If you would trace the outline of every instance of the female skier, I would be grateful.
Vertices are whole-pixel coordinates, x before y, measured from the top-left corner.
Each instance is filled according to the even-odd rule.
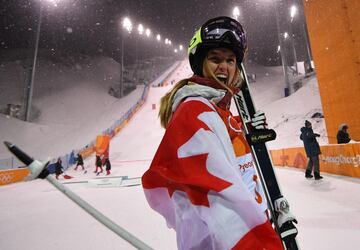
[[[231,114],[230,107],[232,96],[238,92],[244,78],[240,68],[247,48],[245,34],[240,23],[230,17],[218,17],[208,21],[199,29],[191,40],[188,49],[190,65],[194,75],[177,83],[161,100],[159,115],[162,125],[166,131],[149,169],[142,178],[145,195],[151,207],[165,217],[168,225],[176,230],[178,249],[265,249],[270,250],[283,249],[280,239],[272,227],[265,212],[267,208],[265,197],[256,172],[249,146],[244,136],[242,125],[239,119]],[[265,115],[260,115],[257,119],[256,128],[266,128]]]

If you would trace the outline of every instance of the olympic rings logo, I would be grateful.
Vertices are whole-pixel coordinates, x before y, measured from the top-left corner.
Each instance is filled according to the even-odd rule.
[[[0,173],[0,185],[8,184],[12,182],[14,175],[13,177],[13,173]]]

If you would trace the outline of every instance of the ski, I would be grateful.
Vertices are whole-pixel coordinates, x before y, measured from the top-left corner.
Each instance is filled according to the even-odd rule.
[[[136,177],[130,178],[127,176],[113,176],[111,177],[99,177],[88,180],[82,181],[72,181],[64,182],[61,184],[73,186],[74,185],[79,185],[87,187],[103,188],[112,187],[130,187],[137,186],[141,185],[141,179],[140,177]]]
[[[5,141],[4,143],[8,150],[12,153],[22,162],[27,165],[30,172],[29,176],[27,178],[27,182],[36,179],[44,179],[46,180],[70,199],[95,219],[102,224],[126,241],[132,245],[137,249],[152,250],[152,248],[145,243],[117,224],[111,220],[102,213],[95,208],[52,176],[49,173],[48,169],[49,161],[41,162],[32,158],[19,148],[13,144],[9,142]]]
[[[233,96],[237,110],[242,121],[246,138],[250,145],[255,165],[261,181],[268,202],[268,206],[271,216],[272,222],[276,231],[279,235],[283,243],[286,250],[297,250],[298,246],[296,241],[297,229],[293,223],[298,223],[290,211],[288,203],[282,194],[276,177],[271,159],[265,143],[267,141],[273,140],[277,137],[275,131],[271,129],[263,129],[259,130],[251,128],[251,118],[255,115],[256,111],[249,89],[249,84],[244,66],[242,64],[242,70],[245,81],[242,86],[240,92]]]

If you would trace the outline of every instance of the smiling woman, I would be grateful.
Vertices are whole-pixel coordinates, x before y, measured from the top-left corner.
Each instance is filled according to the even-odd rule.
[[[159,114],[162,126],[166,129],[164,137],[147,172],[141,177],[146,197],[151,207],[165,217],[169,226],[176,230],[178,249],[265,249],[272,250],[283,249],[281,241],[273,229],[266,215],[267,206],[264,193],[255,170],[250,148],[245,138],[240,121],[230,113],[231,97],[238,92],[242,81],[240,68],[247,46],[244,32],[240,23],[228,17],[219,17],[207,21],[196,33],[189,46],[189,61],[194,74],[191,78],[180,81],[162,98]]]
[[[220,83],[224,85],[224,87],[228,86],[235,87],[239,87],[239,82],[240,73],[236,63],[236,57],[234,53],[230,50],[225,48],[214,49],[209,51],[207,56],[204,62],[203,70],[204,74],[204,77],[217,79]]]

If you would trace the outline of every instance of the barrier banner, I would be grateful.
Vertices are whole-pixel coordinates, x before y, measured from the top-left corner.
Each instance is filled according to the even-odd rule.
[[[92,145],[90,146],[89,146],[84,149],[80,151],[80,153],[83,157],[84,159],[90,156],[95,150],[94,146]]]
[[[22,168],[20,169],[2,170],[0,170],[0,186],[2,185],[6,185],[12,183],[23,181],[24,181],[27,176],[28,176],[29,172],[28,168]]]
[[[321,146],[321,150],[322,154],[319,156],[320,164],[320,168],[321,172],[360,178],[360,143],[353,143],[351,144],[341,144]],[[303,147],[297,147],[295,148],[290,148],[275,150],[270,150],[271,157],[274,165],[277,166],[286,166],[304,169],[306,169],[308,160],[305,151]]]
[[[70,154],[68,162],[68,164],[72,165],[76,163],[76,161],[74,149]]]
[[[109,156],[109,150],[110,140],[110,136],[106,135],[98,135],[96,139],[96,145],[95,149],[96,155],[98,155],[102,158],[103,158],[107,159]]]
[[[116,127],[115,128],[114,130],[115,134],[119,133],[122,128],[126,126],[124,125],[126,125],[128,121],[126,119],[125,121],[121,123],[121,124]]]

